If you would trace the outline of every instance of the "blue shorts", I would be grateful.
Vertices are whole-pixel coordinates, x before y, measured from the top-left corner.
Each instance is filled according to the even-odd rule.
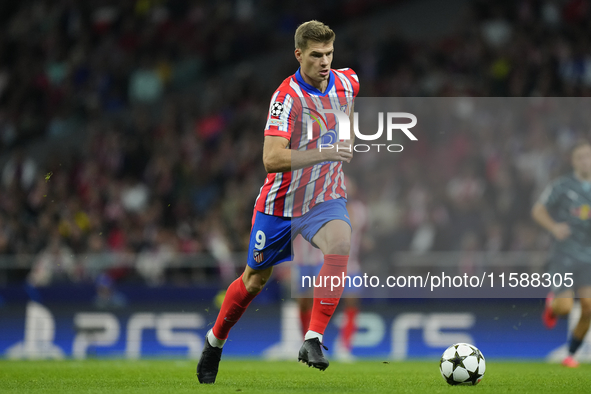
[[[293,260],[292,242],[299,233],[304,239],[314,245],[311,240],[325,224],[333,220],[342,220],[351,225],[346,207],[346,199],[340,198],[320,203],[315,206],[303,216],[291,218],[268,215],[258,211],[255,213],[255,217],[251,231],[248,253],[247,265],[256,270],[262,270],[283,262]]]

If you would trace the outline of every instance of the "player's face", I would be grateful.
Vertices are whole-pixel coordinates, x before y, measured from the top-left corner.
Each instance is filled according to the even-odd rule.
[[[591,145],[584,145],[577,148],[573,153],[572,157],[572,161],[573,167],[575,172],[582,176],[586,178],[591,176]]]
[[[306,74],[306,76],[315,82],[320,83],[324,81],[328,81],[334,50],[332,42],[323,43],[312,41],[308,41],[308,47],[304,50],[296,49],[296,57],[300,63],[301,71]]]

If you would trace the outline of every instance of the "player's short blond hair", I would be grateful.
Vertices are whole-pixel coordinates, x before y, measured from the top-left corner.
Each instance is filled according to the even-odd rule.
[[[336,36],[333,30],[323,23],[315,20],[311,20],[300,25],[295,32],[295,48],[298,49],[303,50],[307,49],[309,41],[313,41],[323,43],[333,42]]]

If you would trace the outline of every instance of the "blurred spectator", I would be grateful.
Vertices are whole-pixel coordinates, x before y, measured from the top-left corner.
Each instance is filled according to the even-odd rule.
[[[2,172],[2,181],[4,188],[9,189],[14,185],[23,189],[24,190],[29,190],[35,182],[35,177],[37,174],[37,167],[35,161],[31,158],[27,156],[23,149],[19,148],[14,151],[14,152],[10,160],[6,163]]]
[[[139,274],[143,277],[147,284],[154,286],[163,284],[165,279],[165,270],[174,260],[177,249],[172,234],[164,230],[160,230],[155,236],[155,239],[152,245],[148,246],[138,255],[135,267]]]
[[[74,258],[72,250],[65,245],[63,245],[59,236],[54,235],[49,242],[49,245],[36,258],[28,278],[28,283],[35,287],[42,287],[57,282],[72,281],[76,282],[80,280],[80,274]]]
[[[37,256],[28,280],[37,287],[61,280],[86,280],[107,294],[113,288],[94,283],[104,272],[111,281],[141,281],[160,286],[170,278],[181,284],[236,276],[234,253],[244,252],[248,241],[253,204],[265,174],[261,161],[264,124],[271,94],[283,78],[298,69],[292,54],[293,30],[314,9],[315,17],[328,23],[337,31],[335,67],[351,66],[358,71],[364,96],[591,96],[588,8],[587,1],[467,1],[460,24],[427,42],[405,36],[401,28],[375,24],[375,17],[396,10],[397,2],[355,0],[338,9],[307,0],[278,3],[242,0],[233,2],[141,1],[115,5],[105,0],[85,2],[35,0],[7,6],[0,32],[0,153],[5,157],[0,194],[0,252],[21,261],[28,255]],[[465,123],[452,132],[443,124],[439,133],[424,135],[405,158],[386,163],[381,157],[356,157],[364,166],[351,165],[347,170],[358,182],[368,204],[375,259],[386,262],[395,251],[462,250],[466,267],[477,270],[479,262],[471,262],[475,250],[502,251],[541,248],[547,239],[542,230],[526,224],[531,203],[549,179],[569,167],[564,155],[577,138],[589,135],[589,117],[584,113],[567,113],[550,123],[540,120],[546,109],[533,104],[526,124],[514,125],[508,117],[492,126],[495,113],[478,113],[468,99],[457,106],[455,116]],[[169,272],[180,253],[206,253],[218,264],[217,268]],[[71,255],[86,256],[78,264]]]
[[[129,94],[130,100],[140,103],[155,103],[160,99],[163,91],[163,81],[161,77],[168,78],[170,71],[166,69],[161,69],[161,73],[165,75],[159,74],[154,64],[151,63],[150,58],[146,56],[141,61],[140,66],[137,70],[133,71],[130,77]]]

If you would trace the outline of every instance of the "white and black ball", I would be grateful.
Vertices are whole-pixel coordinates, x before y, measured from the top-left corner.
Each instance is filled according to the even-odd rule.
[[[283,104],[280,102],[274,102],[271,107],[271,116],[278,117],[280,116],[283,111]]]
[[[486,367],[485,359],[479,349],[472,345],[465,343],[457,343],[446,349],[440,360],[440,371],[442,376],[449,385],[475,385],[479,383],[484,375]]]

